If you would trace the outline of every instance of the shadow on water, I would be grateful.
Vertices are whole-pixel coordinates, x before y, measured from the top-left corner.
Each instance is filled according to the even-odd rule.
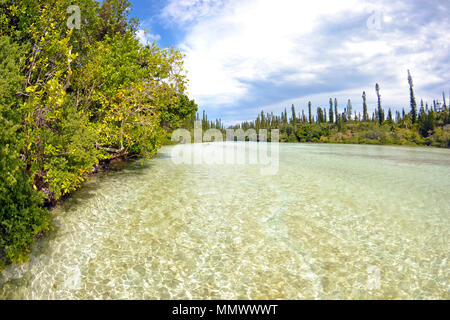
[[[91,177],[78,189],[73,192],[63,199],[63,201],[55,208],[63,208],[66,212],[75,207],[82,203],[97,197],[97,190],[105,183],[114,183],[116,177],[138,178],[154,166],[153,160],[141,159],[130,159],[108,168],[108,170],[97,173]],[[154,158],[162,158],[160,159],[170,158],[170,156],[159,155]]]
[[[87,202],[92,201],[100,197],[98,191],[106,184],[115,183],[119,183],[124,180],[134,181],[140,177],[154,166],[152,159],[130,159],[119,164],[107,170],[96,174],[89,178],[81,187],[65,197],[52,210],[53,214],[66,216],[76,213],[76,209]],[[57,237],[61,226],[54,220],[52,224],[53,229],[39,237],[33,246],[32,252],[34,256],[50,253],[51,247],[49,244]],[[169,158],[171,156],[159,155],[154,158]]]
[[[169,159],[173,158],[170,154],[166,153],[160,153],[162,154],[158,154],[158,155],[154,157],[157,159]]]

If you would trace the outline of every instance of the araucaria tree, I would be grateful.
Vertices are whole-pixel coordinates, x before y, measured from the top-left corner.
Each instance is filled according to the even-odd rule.
[[[414,93],[412,76],[411,75],[409,69],[408,72],[408,80],[410,91],[410,110],[412,123],[415,123],[417,119],[417,106],[415,97]]]
[[[352,106],[351,99],[348,99],[347,108],[346,107],[347,115],[347,119],[350,120],[351,120],[352,116]]]
[[[334,123],[334,117],[333,106],[333,102],[332,98],[330,98],[329,103],[330,107],[329,108],[329,121],[330,123]]]
[[[296,113],[295,111],[295,107],[293,103],[291,108],[292,116],[292,122],[294,125],[297,121]]]
[[[309,123],[312,123],[312,109],[311,111],[312,105],[310,100],[308,104],[309,117],[308,120],[309,118]]]
[[[364,90],[362,95],[363,103],[363,121],[367,121],[369,117],[368,114],[367,106],[366,95],[365,91]]]
[[[338,102],[336,97],[334,100],[334,105],[335,117],[335,121],[338,122],[339,122],[338,109]]]
[[[378,105],[377,113],[378,119],[380,124],[382,124],[384,120],[384,112],[381,105],[381,101],[380,88],[378,83],[376,83],[376,87],[375,85],[376,90]]]
[[[325,122],[324,113],[323,109],[319,107],[318,109],[317,107],[317,121],[320,125],[320,123],[324,123]]]

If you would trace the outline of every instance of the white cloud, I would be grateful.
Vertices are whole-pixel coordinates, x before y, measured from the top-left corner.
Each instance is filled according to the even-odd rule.
[[[182,24],[194,21],[201,18],[210,16],[214,14],[220,6],[222,6],[224,2],[223,0],[171,0],[168,4],[163,10],[161,14],[162,18],[170,19],[172,23]]]
[[[152,34],[146,30],[139,29],[136,33],[136,37],[139,39],[140,43],[144,45],[151,44],[153,41],[157,41],[161,39],[161,36],[158,34]]]
[[[421,89],[442,81],[442,75],[432,73],[448,52],[450,41],[450,23],[446,21],[417,21],[411,31],[407,30],[409,16],[405,12],[409,9],[410,2],[343,0],[327,0],[301,1],[295,0],[231,0],[226,2],[217,0],[171,0],[163,12],[163,16],[184,25],[186,36],[179,46],[186,54],[185,65],[190,80],[189,91],[200,105],[211,107],[231,106],[255,95],[253,82],[296,84],[300,87],[308,85],[328,85],[333,72],[352,70],[355,78],[364,78],[367,83],[355,81],[354,88],[343,89],[342,82],[352,81],[351,77],[345,78],[334,77],[336,94],[359,98],[362,90],[370,91],[377,80],[384,89],[384,101],[393,104],[408,101],[406,70],[411,68],[415,80],[418,93],[428,97],[431,93]],[[368,30],[365,20],[375,12],[381,12],[382,21],[381,30]],[[312,95],[311,101],[320,96],[322,105],[327,103],[329,97],[333,92]],[[293,95],[291,103],[303,98],[300,93],[297,98]],[[278,104],[285,103],[281,95]]]

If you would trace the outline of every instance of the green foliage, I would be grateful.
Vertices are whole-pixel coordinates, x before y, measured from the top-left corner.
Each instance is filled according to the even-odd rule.
[[[327,135],[329,131],[329,124],[322,123],[318,124],[314,123],[311,124],[307,123],[301,123],[298,127],[295,133],[299,142],[317,142],[320,140],[321,136]]]
[[[23,48],[11,42],[7,36],[1,36],[0,41],[0,90],[0,140],[0,270],[6,263],[23,261],[36,235],[50,229],[50,217],[48,211],[41,208],[42,196],[32,188],[30,179],[25,170],[25,164],[20,157],[20,152],[24,144],[23,133],[21,135],[19,122],[20,118],[17,108],[19,100],[16,94],[24,80],[19,71],[23,56],[21,52]]]
[[[162,127],[168,131],[178,128],[183,124],[184,120],[190,117],[195,114],[198,109],[198,107],[194,100],[190,100],[186,95],[179,94],[177,100],[167,105],[167,106],[161,113],[161,123]]]
[[[124,35],[128,31],[135,32],[137,29],[138,21],[134,19],[129,20],[127,16],[130,3],[128,0],[104,0],[99,10],[100,23],[99,28],[99,39],[103,39],[104,36],[118,33],[119,34]]]
[[[420,133],[423,137],[427,137],[432,134],[435,128],[435,118],[436,116],[434,111],[427,113],[423,111],[422,111],[419,117],[418,122],[418,128]]]
[[[152,90],[142,84],[137,84],[131,83],[127,88],[119,91],[115,97],[111,99],[99,94],[101,101],[102,107],[100,111],[102,121],[96,123],[96,129],[98,140],[96,143],[98,149],[110,153],[104,157],[111,159],[131,153],[138,154],[149,156],[153,155],[159,145],[159,139],[161,132],[159,125],[158,108],[150,104],[151,99],[147,96],[152,94]]]
[[[23,108],[25,115],[24,128],[26,143],[25,158],[31,170],[36,187],[45,192],[48,200],[53,201],[74,190],[83,182],[86,175],[97,161],[94,145],[95,138],[93,130],[89,127],[87,117],[77,110],[70,96],[67,96],[60,83],[56,79],[52,79],[42,86],[39,91],[29,91],[30,96],[24,104]]]

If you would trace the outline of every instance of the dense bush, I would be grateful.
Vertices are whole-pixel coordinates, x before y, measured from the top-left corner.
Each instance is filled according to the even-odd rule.
[[[80,0],[75,3],[81,9],[80,29],[69,29],[67,8],[74,3],[70,0],[36,0],[20,1],[0,0],[0,140],[0,265],[24,260],[34,237],[50,228],[50,214],[41,205],[50,205],[63,196],[79,188],[96,164],[132,155],[152,156],[170,131],[178,127],[197,110],[196,104],[185,95],[186,80],[183,69],[183,55],[173,48],[161,49],[155,43],[144,46],[135,37],[138,22],[127,17],[129,2],[125,0],[105,0],[100,3],[93,0]]]
[[[0,150],[0,268],[8,262],[14,262],[23,261],[36,235],[49,229],[50,225],[50,217],[48,211],[41,208],[42,198],[38,192],[32,188],[30,178],[25,171],[25,163],[21,160],[19,151],[24,142],[23,135],[20,131],[20,117],[17,106],[19,100],[16,95],[23,82],[23,78],[20,74],[20,65],[23,57],[20,46],[12,43],[8,37],[2,36],[0,40]]]

